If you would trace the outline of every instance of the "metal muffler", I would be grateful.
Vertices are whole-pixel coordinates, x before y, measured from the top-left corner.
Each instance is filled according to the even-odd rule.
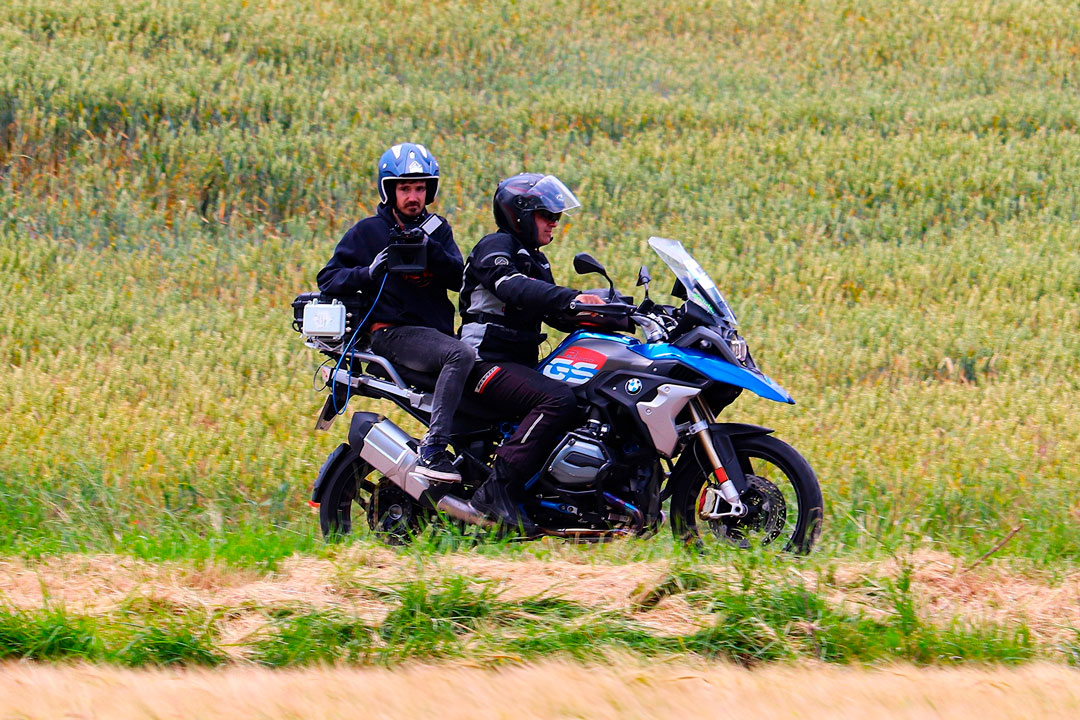
[[[349,433],[349,444],[357,451],[361,458],[416,500],[420,500],[430,486],[429,480],[415,471],[419,456],[409,443],[416,441],[393,422],[378,414],[367,412],[356,412],[352,418]]]
[[[378,414],[367,412],[356,412],[353,416],[349,432],[349,444],[358,451],[361,458],[416,500],[421,502],[432,503],[434,498],[424,496],[430,488],[430,480],[415,471],[419,457],[410,444],[416,441],[393,422]],[[474,525],[491,526],[493,522],[465,501],[447,493],[435,502],[436,509],[454,518]]]

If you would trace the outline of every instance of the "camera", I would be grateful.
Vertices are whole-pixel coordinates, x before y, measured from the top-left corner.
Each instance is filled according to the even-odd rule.
[[[388,245],[387,270],[394,273],[415,274],[424,272],[427,268],[427,236],[420,227],[404,230],[397,228],[393,228],[390,233],[390,244]]]
[[[418,227],[407,229],[396,227],[391,228],[389,239],[387,271],[406,274],[418,274],[427,270],[427,250],[428,236],[435,232],[444,222],[436,214],[430,214]]]
[[[422,229],[418,227],[407,229],[402,229],[398,227],[391,228],[389,237],[391,244],[410,243],[422,243],[425,238],[425,234]]]

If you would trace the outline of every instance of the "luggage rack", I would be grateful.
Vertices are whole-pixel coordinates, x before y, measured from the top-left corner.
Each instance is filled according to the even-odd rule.
[[[387,358],[364,350],[353,349],[344,357],[363,363],[374,365],[383,371],[388,379],[379,378],[368,374],[354,375],[344,368],[336,369],[325,365],[320,368],[319,372],[326,385],[339,384],[348,386],[359,392],[364,388],[371,390],[375,397],[393,396],[405,401],[414,410],[430,414],[433,406],[433,394],[418,391],[403,380],[400,374]],[[344,343],[329,344],[318,338],[307,338],[305,344],[310,347],[335,357],[341,357]]]

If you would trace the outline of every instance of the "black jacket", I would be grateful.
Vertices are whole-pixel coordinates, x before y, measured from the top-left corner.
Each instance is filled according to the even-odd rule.
[[[381,322],[413,326],[426,326],[453,336],[454,308],[447,295],[448,290],[458,291],[461,287],[463,268],[462,256],[455,243],[450,223],[440,216],[443,222],[428,240],[428,271],[413,276],[388,272],[382,292],[367,323]],[[368,267],[378,253],[390,244],[390,231],[396,224],[392,209],[380,203],[376,215],[361,220],[346,232],[339,242],[330,261],[317,275],[319,290],[330,295],[349,295],[360,292],[374,300],[382,279],[371,279]],[[429,217],[424,213],[412,226]]]
[[[477,349],[480,358],[490,362],[511,361],[533,366],[537,363],[539,345],[546,337],[540,327],[542,320],[559,327],[558,319],[580,291],[555,284],[547,259],[538,248],[528,248],[511,233],[497,232],[486,236],[474,247],[465,265],[464,282],[459,300],[462,319],[461,340]]]

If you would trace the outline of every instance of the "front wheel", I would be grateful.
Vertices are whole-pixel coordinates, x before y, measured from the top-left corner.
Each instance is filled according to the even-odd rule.
[[[707,518],[702,516],[709,486],[716,483],[700,446],[695,443],[684,452],[692,453],[673,490],[671,502],[672,528],[676,538],[685,542],[701,542],[707,533],[739,547],[748,547],[752,544],[779,547],[786,551],[807,554],[820,534],[823,515],[823,499],[816,476],[806,460],[790,445],[770,435],[733,436],[734,447],[748,482],[748,488],[742,499],[749,511],[744,517]]]

